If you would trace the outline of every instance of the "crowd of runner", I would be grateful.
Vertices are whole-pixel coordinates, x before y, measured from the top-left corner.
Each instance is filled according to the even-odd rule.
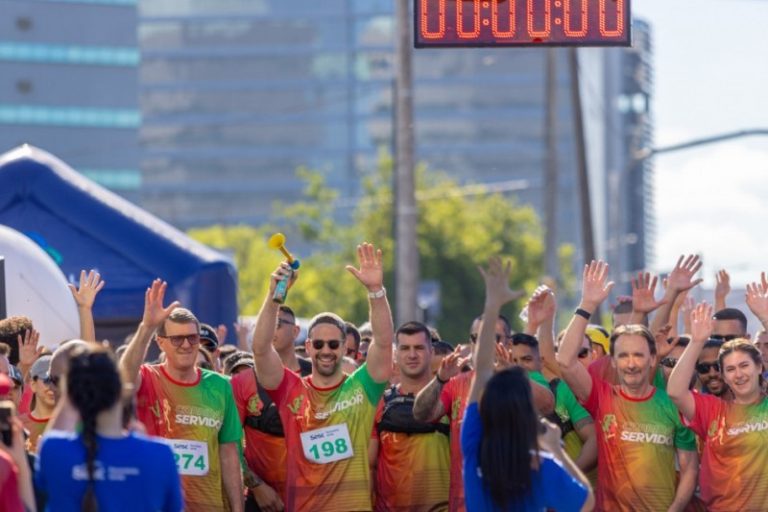
[[[395,328],[383,281],[381,252],[368,243],[358,247],[358,265],[346,267],[369,299],[369,320],[359,328],[328,311],[311,318],[304,344],[295,345],[300,332],[295,311],[272,298],[279,282],[302,286],[298,274],[285,262],[276,267],[255,325],[234,325],[237,344],[222,344],[226,328],[206,325],[180,303],[166,301],[166,283],[158,279],[147,288],[142,321],[121,346],[97,341],[91,309],[104,282],[96,272],[81,273],[79,286],[70,286],[80,314],[81,339],[61,342],[53,352],[44,348],[30,318],[16,317],[0,320],[0,511],[47,511],[424,511],[546,510],[758,512],[768,510],[768,404],[764,379],[768,365],[768,276],[746,287],[746,305],[762,324],[751,337],[744,312],[726,305],[730,290],[728,273],[718,272],[714,304],[693,304],[688,292],[701,282],[699,257],[682,257],[662,282],[647,273],[637,274],[629,294],[610,309],[610,328],[602,327],[597,316],[612,290],[607,264],[598,260],[584,267],[580,302],[574,312],[559,312],[565,330],[557,334],[556,292],[542,284],[524,303],[524,331],[514,333],[501,307],[525,296],[508,288],[510,267],[496,257],[480,270],[487,295],[462,344],[449,345],[436,330],[413,320]],[[157,360],[148,361],[153,346],[160,350]]]

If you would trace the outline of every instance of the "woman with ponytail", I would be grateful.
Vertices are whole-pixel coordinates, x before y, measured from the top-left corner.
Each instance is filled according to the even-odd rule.
[[[64,395],[82,419],[79,434],[51,431],[46,434],[40,447],[37,474],[38,484],[48,494],[48,511],[108,512],[117,511],[152,511],[177,512],[183,509],[180,482],[173,455],[169,447],[161,442],[124,430],[124,408],[126,393],[113,356],[104,348],[93,345],[72,355],[64,384]]]

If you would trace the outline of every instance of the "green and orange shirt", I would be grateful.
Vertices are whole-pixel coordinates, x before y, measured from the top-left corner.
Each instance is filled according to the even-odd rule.
[[[186,511],[221,511],[226,510],[219,450],[221,443],[241,443],[242,431],[229,380],[220,374],[205,370],[198,370],[198,380],[193,383],[184,383],[176,381],[167,374],[163,365],[143,365],[140,370],[141,385],[137,393],[137,416],[146,428],[148,434],[166,439],[173,451],[181,477]]]
[[[463,476],[462,477],[463,459],[461,447],[461,427],[474,371],[462,373],[452,378],[442,389],[440,398],[450,422],[450,455],[451,459],[450,470],[449,509],[452,512],[462,512],[466,510]]]
[[[38,418],[34,417],[31,411],[21,415],[19,417],[25,429],[29,434],[27,441],[27,450],[32,453],[37,453],[37,448],[39,440],[46,428],[50,418]]]
[[[584,405],[595,421],[598,441],[598,485],[595,511],[643,511],[654,512],[668,509],[675,496],[675,449],[691,451],[697,450],[693,433],[682,424],[675,406],[664,391],[656,388],[645,398],[637,399],[624,394],[619,385],[611,385],[593,375],[591,393]]]
[[[377,409],[375,435],[379,443],[375,484],[375,503],[374,510],[378,512],[434,512],[447,511],[450,476],[450,453],[447,416],[442,417],[444,431],[434,429],[430,432],[415,432],[408,428],[410,424],[416,423],[412,415],[412,402],[402,405],[406,410],[399,414],[397,418],[388,418],[385,422],[385,401],[408,397],[401,394],[397,388],[393,386],[387,393]],[[402,413],[407,413],[408,417],[402,417]]]
[[[287,477],[285,510],[338,511],[371,511],[371,487],[368,454],[368,446],[377,405],[387,383],[376,383],[369,374],[367,364],[363,365],[332,388],[321,388],[314,385],[311,376],[302,378],[285,368],[282,380],[277,389],[267,391],[278,407],[285,434],[287,453]]]
[[[695,416],[689,425],[704,443],[699,476],[701,496],[708,510],[714,512],[750,512],[765,511],[768,506],[768,434],[768,398],[764,398],[759,404],[742,405],[722,400],[715,396],[694,392]]]

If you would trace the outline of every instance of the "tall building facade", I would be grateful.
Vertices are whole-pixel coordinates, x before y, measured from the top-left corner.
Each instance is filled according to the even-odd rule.
[[[381,149],[393,151],[395,52],[394,2],[390,0],[250,0],[145,0],[140,3],[142,140],[142,205],[181,228],[219,223],[263,223],[271,217],[273,201],[289,202],[301,198],[303,184],[294,171],[301,165],[324,172],[328,183],[350,199],[360,195],[361,178],[375,170]],[[532,205],[542,214],[547,153],[545,130],[546,81],[545,55],[542,49],[472,49],[417,50],[413,52],[416,159],[465,183],[498,183],[521,203]],[[645,196],[638,196],[634,204],[621,203],[628,217],[617,228],[609,199],[612,184],[610,172],[631,173],[621,156],[629,148],[632,118],[619,114],[621,98],[635,94],[627,72],[634,54],[649,65],[648,49],[587,49],[579,51],[593,215],[598,255],[608,255],[613,231],[624,229],[644,239],[645,209],[638,220],[634,209],[645,207]],[[566,50],[557,50],[556,95],[558,177],[558,241],[575,245],[577,263],[583,257],[571,94]],[[637,263],[624,259],[630,269]],[[621,186],[628,189],[625,175]]]
[[[606,147],[606,171],[608,187],[606,257],[613,268],[621,270],[616,276],[618,288],[623,285],[626,291],[632,275],[653,265],[655,232],[653,177],[653,159],[648,157],[648,150],[654,146],[654,128],[652,111],[653,83],[653,50],[651,26],[642,20],[635,20],[633,24],[633,47],[622,50],[612,49],[605,53],[606,62],[612,71],[606,78],[606,96],[611,102],[611,108],[607,110],[605,124],[609,128]]]
[[[27,142],[40,147],[63,159],[77,170],[133,200],[137,200],[141,182],[138,130],[141,122],[138,92],[137,4],[135,0],[0,0],[0,144],[0,153]]]

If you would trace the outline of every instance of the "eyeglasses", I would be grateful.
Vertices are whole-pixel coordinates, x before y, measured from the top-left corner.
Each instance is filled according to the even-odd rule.
[[[697,372],[701,374],[706,374],[710,372],[710,369],[714,369],[716,372],[720,372],[720,366],[718,362],[714,362],[712,363],[697,363],[696,368]]]
[[[712,334],[711,336],[710,334],[710,339],[717,340],[725,342],[730,341],[739,337],[738,335],[724,335]]]
[[[296,325],[293,321],[281,319],[282,318],[278,318],[277,321],[277,328],[279,328],[283,326],[284,325],[292,325],[290,326]]]
[[[312,345],[315,350],[321,350],[326,344],[332,350],[337,350],[342,343],[342,341],[334,339],[330,340],[314,339],[312,341]]]
[[[678,359],[668,357],[664,357],[660,362],[660,364],[668,368],[674,368],[678,361]]]
[[[185,340],[188,341],[191,346],[195,346],[200,343],[201,339],[199,334],[190,334],[186,335],[163,336],[157,335],[159,337],[168,339],[173,346],[178,348],[183,344]]]
[[[32,379],[36,381],[39,380],[47,386],[51,386],[57,388],[59,384],[60,380],[60,376],[52,376],[48,374],[44,377],[40,378],[42,377],[36,376]]]
[[[470,339],[472,343],[476,343],[478,338],[478,334],[474,333],[470,334]],[[495,335],[496,341],[496,343],[500,343],[503,339],[502,335],[498,334]]]
[[[579,359],[583,359],[588,357],[590,353],[590,348],[584,347],[583,346],[578,353],[578,357]]]

